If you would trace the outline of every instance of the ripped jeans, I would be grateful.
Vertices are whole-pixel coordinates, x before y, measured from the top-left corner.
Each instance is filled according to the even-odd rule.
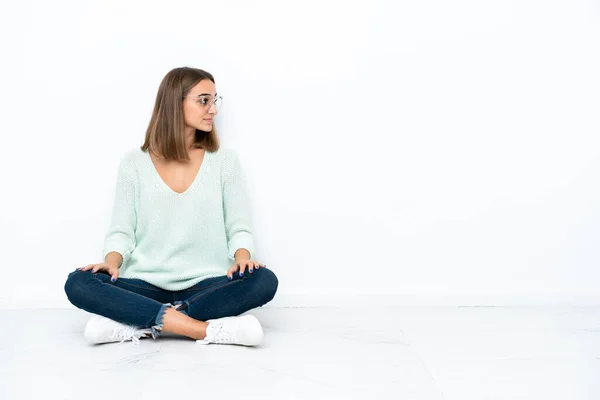
[[[178,291],[165,290],[139,279],[119,278],[113,283],[107,273],[103,271],[96,272],[75,270],[69,274],[64,289],[69,300],[75,306],[88,312],[100,315],[125,324],[137,326],[141,328],[150,328],[154,339],[158,337],[163,327],[163,317],[167,307],[176,306],[179,311],[195,319],[203,321],[230,316],[237,316],[249,310],[263,305],[272,300],[278,287],[278,279],[271,270],[263,267],[255,270],[251,274],[247,269],[242,277],[235,272],[231,281],[226,275],[206,279],[187,289]]]

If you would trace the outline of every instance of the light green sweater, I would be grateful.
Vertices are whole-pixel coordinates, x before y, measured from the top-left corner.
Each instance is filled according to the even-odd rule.
[[[251,260],[255,258],[255,252],[245,183],[237,153],[231,149],[222,148],[213,153],[206,151],[199,173],[189,188],[180,194],[172,190],[160,177],[148,153],[136,148],[129,151],[122,157],[119,165],[111,223],[104,240],[103,259],[112,251],[120,253],[124,258],[119,273],[120,277],[141,279],[163,289],[174,291],[186,289],[209,277],[223,276],[235,262],[234,255],[238,248],[249,250]]]

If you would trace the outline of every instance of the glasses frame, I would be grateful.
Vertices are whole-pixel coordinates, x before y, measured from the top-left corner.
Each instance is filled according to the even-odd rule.
[[[189,98],[194,101],[197,105],[203,108],[209,108],[209,109],[214,105],[216,110],[219,110],[222,106],[223,100],[223,96],[219,95],[212,97],[214,96],[206,95],[198,95],[194,97],[192,95],[192,97],[188,95],[188,96],[184,97],[183,99]],[[206,104],[201,104],[200,100],[201,100],[205,98],[213,98]]]

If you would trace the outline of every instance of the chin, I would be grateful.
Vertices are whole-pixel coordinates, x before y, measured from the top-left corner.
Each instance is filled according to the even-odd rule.
[[[212,125],[208,126],[204,126],[198,127],[196,129],[203,132],[210,133],[212,130]]]

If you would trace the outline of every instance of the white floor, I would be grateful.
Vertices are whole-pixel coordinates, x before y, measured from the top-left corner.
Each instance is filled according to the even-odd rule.
[[[139,398],[204,399],[450,399],[454,400],[483,399],[600,399],[600,308],[524,308],[466,307],[462,308],[401,308],[358,310],[330,308],[264,308],[250,312],[258,317],[265,329],[265,341],[257,348],[212,345],[204,346],[180,337],[164,337],[158,340],[144,339],[135,347],[131,342],[89,346],[81,336],[88,314],[80,310],[0,310],[0,399],[135,399]]]

